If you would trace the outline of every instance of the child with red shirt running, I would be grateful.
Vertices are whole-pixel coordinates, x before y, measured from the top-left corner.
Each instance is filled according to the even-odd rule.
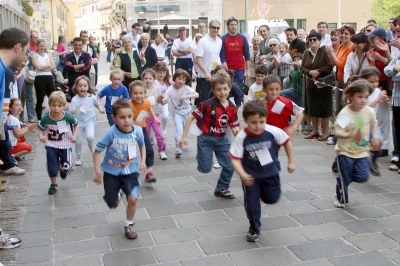
[[[266,122],[267,124],[272,125],[284,130],[288,134],[291,139],[296,131],[303,120],[303,112],[304,108],[297,106],[294,102],[287,98],[280,95],[281,88],[281,83],[278,77],[274,76],[266,76],[263,81],[263,90],[266,96],[263,99],[266,104],[268,111],[268,116]],[[292,115],[296,116],[295,123],[290,127],[288,117]]]
[[[229,187],[234,170],[228,153],[230,146],[230,142],[226,137],[227,127],[230,126],[234,135],[239,131],[238,127],[239,123],[237,113],[236,106],[228,99],[232,84],[230,76],[225,73],[218,73],[211,77],[211,87],[215,97],[200,103],[197,110],[193,111],[186,121],[184,128],[182,137],[179,143],[181,149],[183,145],[187,145],[187,136],[191,123],[196,119],[196,125],[194,128],[198,131],[197,136],[197,153],[196,157],[198,164],[198,171],[202,173],[206,173],[210,172],[213,165],[213,154],[214,152],[222,169],[217,185],[214,192],[214,196],[232,199],[235,197],[233,193],[229,191]]]

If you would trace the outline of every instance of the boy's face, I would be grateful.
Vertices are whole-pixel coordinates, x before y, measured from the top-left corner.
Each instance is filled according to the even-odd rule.
[[[114,74],[113,74],[110,80],[112,83],[112,87],[114,88],[118,88],[122,81],[122,77],[120,75]]]
[[[117,114],[114,116],[113,114],[112,117],[113,119],[120,130],[124,132],[128,132],[132,131],[132,127],[133,111],[131,108],[121,108],[117,110]]]
[[[263,86],[263,91],[265,92],[268,102],[272,102],[278,98],[281,88],[280,84],[278,83],[270,83],[264,88]]]
[[[261,85],[262,85],[263,81],[263,80],[265,77],[265,75],[263,74],[256,74],[256,84]]]
[[[177,77],[176,76],[175,83],[176,87],[174,88],[178,88],[178,89],[185,85],[186,81],[186,77],[182,75]]]
[[[294,58],[293,59],[294,62],[299,62],[300,60],[300,58],[298,57],[296,57]]]
[[[287,51],[286,47],[283,45],[279,45],[279,51],[281,55],[284,55]]]
[[[135,103],[140,104],[141,104],[145,96],[145,89],[140,86],[136,86],[132,89],[131,93],[131,97],[134,101]]]
[[[216,98],[221,102],[223,102],[227,100],[228,99],[231,88],[229,87],[227,83],[217,83],[212,90]]]
[[[56,101],[50,104],[50,108],[52,115],[56,116],[60,116],[61,115],[63,110],[65,106],[65,105],[60,102]]]
[[[356,108],[353,109],[359,110],[366,106],[368,100],[369,92],[364,92],[362,93],[356,93],[352,96],[349,97],[349,98],[351,101],[351,105]]]
[[[244,120],[247,125],[247,129],[249,132],[250,133],[255,135],[259,135],[263,133],[265,129],[266,117],[262,116],[261,116],[258,114],[253,114],[255,115],[251,115],[246,119],[244,119]]]

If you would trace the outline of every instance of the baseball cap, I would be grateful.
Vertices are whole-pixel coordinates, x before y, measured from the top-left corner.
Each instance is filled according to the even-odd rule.
[[[178,28],[179,32],[181,30],[185,30],[187,29],[183,26],[182,26]]]
[[[386,37],[386,31],[382,28],[376,28],[375,30],[368,34],[365,35],[368,37],[373,38],[378,36],[382,37]]]

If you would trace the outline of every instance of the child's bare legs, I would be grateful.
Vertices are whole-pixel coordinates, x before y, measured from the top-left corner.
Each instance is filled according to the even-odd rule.
[[[134,217],[136,210],[136,204],[137,200],[134,196],[130,195],[127,198],[128,203],[127,210],[127,220],[132,221]]]

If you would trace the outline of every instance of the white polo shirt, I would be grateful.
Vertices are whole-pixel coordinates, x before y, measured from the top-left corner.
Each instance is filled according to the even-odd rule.
[[[157,57],[160,58],[165,58],[165,52],[167,45],[166,43],[162,42],[158,45],[154,43],[150,46],[153,47],[156,51]]]
[[[180,38],[176,39],[175,39],[172,46],[172,51],[177,51],[177,50],[181,51],[186,50],[190,48],[193,48],[193,42],[189,38],[185,38],[185,40],[183,41],[180,40]],[[177,56],[177,58],[192,58],[192,53],[190,53],[183,56]]]
[[[201,39],[200,40],[197,45],[196,56],[197,57],[201,57],[203,62],[203,64],[207,72],[210,73],[216,66],[221,64],[220,55],[219,55],[221,50],[222,44],[222,40],[218,36],[214,39],[213,39],[207,34],[206,36]],[[205,75],[199,67],[198,76],[198,77],[203,78],[205,78]]]

